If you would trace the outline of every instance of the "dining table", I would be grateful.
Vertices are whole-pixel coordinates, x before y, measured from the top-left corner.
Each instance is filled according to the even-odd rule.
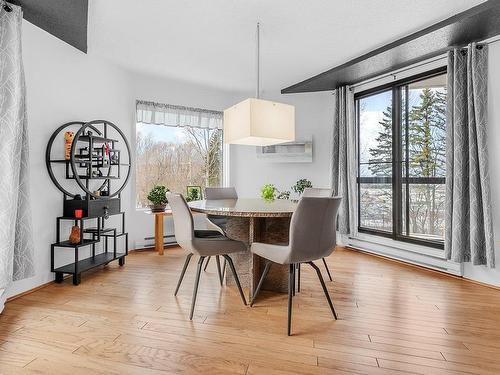
[[[292,215],[298,205],[297,201],[277,199],[271,201],[255,198],[240,198],[236,199],[204,200],[188,202],[192,211],[209,215],[227,217],[227,223],[225,227],[225,233],[229,238],[244,242],[247,246],[248,251],[234,254],[230,254],[243,287],[247,287],[251,296],[261,276],[265,264],[264,260],[250,252],[251,243],[258,242],[283,245],[288,245],[290,223]],[[286,292],[288,288],[288,266],[273,264],[261,289],[281,292]],[[225,272],[226,284],[230,285],[235,283],[233,276],[230,272]]]

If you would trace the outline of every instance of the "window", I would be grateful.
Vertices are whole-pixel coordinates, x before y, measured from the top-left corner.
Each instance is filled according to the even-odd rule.
[[[223,165],[222,126],[222,113],[218,112],[144,102],[137,102],[136,142],[136,208],[145,208],[150,204],[147,199],[148,192],[156,185],[164,185],[172,191],[186,195],[187,186],[199,186],[203,188],[209,186],[222,186]]]
[[[444,235],[445,162],[446,120],[446,70],[440,69],[433,72],[356,95],[356,105],[358,128],[358,231],[386,236],[398,240],[425,244],[436,247],[442,247]]]

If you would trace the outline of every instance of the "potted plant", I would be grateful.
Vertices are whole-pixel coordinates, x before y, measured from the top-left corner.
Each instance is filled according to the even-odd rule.
[[[312,188],[313,185],[312,184],[310,180],[306,179],[299,179],[294,186],[291,187],[294,192],[298,194],[299,198],[305,189],[306,188]]]
[[[272,201],[276,198],[277,192],[277,191],[276,187],[272,184],[266,184],[262,187],[261,192],[261,197],[266,201]]]
[[[202,192],[201,194],[202,189],[201,186],[187,186],[186,202],[187,201],[188,202],[200,200],[202,199]]]
[[[165,211],[166,205],[168,201],[166,197],[166,193],[169,189],[162,185],[155,185],[148,195],[147,198],[152,204],[149,206],[152,212],[161,212]]]
[[[290,199],[290,191],[282,191],[278,193],[277,198],[277,199],[288,200]]]

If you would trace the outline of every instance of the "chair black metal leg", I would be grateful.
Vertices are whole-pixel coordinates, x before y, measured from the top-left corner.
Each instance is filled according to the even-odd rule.
[[[220,264],[220,258],[218,254],[216,257],[216,262],[220,283],[221,287],[223,285],[223,281],[221,269]]]
[[[204,259],[206,257],[201,256],[198,263],[196,278],[195,280],[193,293],[192,300],[190,315],[189,319],[192,320],[193,317],[196,300],[199,282],[202,268]]]
[[[247,304],[241,285],[235,268],[232,259],[227,255],[223,255],[223,256],[227,261],[231,269],[240,294],[242,300],[245,306]]]
[[[271,262],[269,260],[267,263],[266,261],[265,267],[262,274],[257,286],[255,290],[251,300],[250,305],[252,307],[255,302],[256,298],[267,275],[271,266]]]
[[[331,282],[332,280],[333,282],[331,275],[327,264],[325,258],[322,258],[323,262],[329,278]]]
[[[203,270],[206,271],[211,258],[211,257],[210,255],[207,259],[206,263]]]
[[[182,271],[178,281],[178,283],[174,293],[174,296],[176,296],[180,287],[181,284],[187,268],[191,258],[193,254],[191,253],[187,255]]]
[[[293,292],[294,286],[294,265],[290,263],[289,268],[289,275],[288,296],[288,336],[291,336],[291,327],[292,307]]]
[[[295,296],[296,292],[296,282],[295,284],[296,276],[296,266],[297,265],[293,264],[293,276],[292,274],[293,281],[292,279],[293,285],[292,283],[293,287],[293,296]]]
[[[222,269],[222,279],[224,280],[225,275],[226,271],[227,262],[225,258],[224,261]]]
[[[337,315],[327,289],[322,276],[320,269],[312,262],[308,262],[315,270],[317,274],[323,289],[324,293],[329,305],[335,319],[336,321],[337,319]]]
[[[298,263],[297,268],[297,274],[298,278],[297,283],[297,292],[301,293],[300,292],[301,288],[301,263]]]

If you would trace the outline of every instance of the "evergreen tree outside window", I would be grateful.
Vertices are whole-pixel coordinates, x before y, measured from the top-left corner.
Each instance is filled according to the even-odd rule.
[[[442,247],[444,232],[445,155],[446,111],[446,75],[441,72],[424,78],[412,79],[386,87],[381,90],[356,96],[356,102],[359,134],[358,203],[359,214],[358,231],[383,235],[399,240],[428,244],[437,247]]]

